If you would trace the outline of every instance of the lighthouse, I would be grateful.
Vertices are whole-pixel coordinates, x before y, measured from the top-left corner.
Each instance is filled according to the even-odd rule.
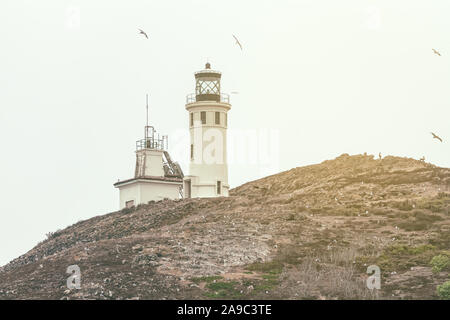
[[[206,63],[205,68],[195,73],[195,93],[187,95],[186,100],[185,108],[188,112],[190,139],[190,151],[189,174],[183,178],[184,198],[199,197],[208,197],[229,196],[227,156],[227,140],[228,112],[231,108],[231,106],[228,95],[221,92],[221,72],[212,70],[210,63]]]
[[[120,190],[120,209],[132,207],[141,204],[145,204],[152,200],[155,201],[166,199],[178,199],[182,197],[183,173],[178,163],[173,161],[168,152],[168,136],[157,133],[154,127],[148,124],[148,101],[147,104],[147,122],[144,133],[144,138],[136,141],[136,161],[134,178],[119,181],[113,185]]]

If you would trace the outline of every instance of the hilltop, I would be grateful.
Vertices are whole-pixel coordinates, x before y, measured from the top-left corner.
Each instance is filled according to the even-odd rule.
[[[50,234],[48,239],[0,269],[0,299],[207,299],[211,298],[274,299],[437,299],[436,286],[450,279],[449,266],[433,269],[430,261],[437,256],[450,257],[450,170],[417,160],[390,156],[379,160],[371,156],[346,154],[319,164],[296,168],[245,184],[232,190],[229,197],[159,201],[95,217]],[[381,291],[369,291],[365,285],[367,265],[378,264],[382,273]],[[81,290],[66,288],[66,267],[75,264],[81,268]]]

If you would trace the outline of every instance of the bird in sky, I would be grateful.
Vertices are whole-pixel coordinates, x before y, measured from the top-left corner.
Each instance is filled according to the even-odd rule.
[[[238,44],[241,50],[243,49],[241,44],[235,35],[232,35],[236,41],[236,44]]]
[[[433,138],[437,139],[441,142],[443,142],[443,140],[438,136],[432,132],[431,133],[433,137]]]
[[[433,49],[432,49],[434,53],[440,56],[442,55],[437,51],[438,50]]]
[[[148,40],[148,37],[146,33],[147,32],[145,32],[141,29],[137,29],[140,31],[139,34],[143,34]]]
[[[232,91],[231,94],[238,94],[240,92],[234,91]]]

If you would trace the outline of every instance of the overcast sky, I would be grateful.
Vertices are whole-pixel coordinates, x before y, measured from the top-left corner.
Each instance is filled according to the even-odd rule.
[[[239,92],[231,96],[232,108],[228,115],[229,132],[235,137],[254,135],[261,137],[256,147],[244,149],[260,153],[263,148],[270,151],[270,161],[265,166],[261,155],[252,164],[235,147],[235,162],[229,165],[229,183],[233,187],[265,175],[334,158],[342,154],[379,153],[418,158],[425,156],[426,160],[440,166],[450,167],[449,147],[450,131],[450,1],[444,1],[289,0],[281,1],[202,0],[190,1],[125,1],[2,0],[0,4],[0,141],[2,150],[0,164],[0,266],[28,251],[49,232],[88,218],[118,210],[118,190],[113,188],[113,182],[134,176],[135,140],[142,138],[145,121],[145,94],[150,93],[150,121],[160,133],[168,133],[172,156],[181,163],[187,174],[185,158],[178,150],[188,150],[188,144],[182,137],[188,126],[188,116],[184,107],[186,95],[194,91],[194,72],[202,69],[208,58],[213,68],[222,72],[222,92]],[[432,139],[429,131],[437,132],[444,140],[444,144]],[[232,33],[238,37],[243,46],[242,52],[233,40]],[[138,34],[139,27],[149,34],[149,40]],[[442,55],[433,54],[432,47]]]

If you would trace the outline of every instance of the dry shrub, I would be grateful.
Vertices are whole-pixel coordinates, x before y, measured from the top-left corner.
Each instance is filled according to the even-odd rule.
[[[333,250],[321,256],[305,258],[293,268],[285,270],[283,275],[284,283],[295,283],[283,289],[289,297],[301,299],[379,299],[379,292],[376,290],[369,290],[366,285],[366,276],[357,271],[355,261],[358,256],[358,249],[354,246],[347,248]]]

